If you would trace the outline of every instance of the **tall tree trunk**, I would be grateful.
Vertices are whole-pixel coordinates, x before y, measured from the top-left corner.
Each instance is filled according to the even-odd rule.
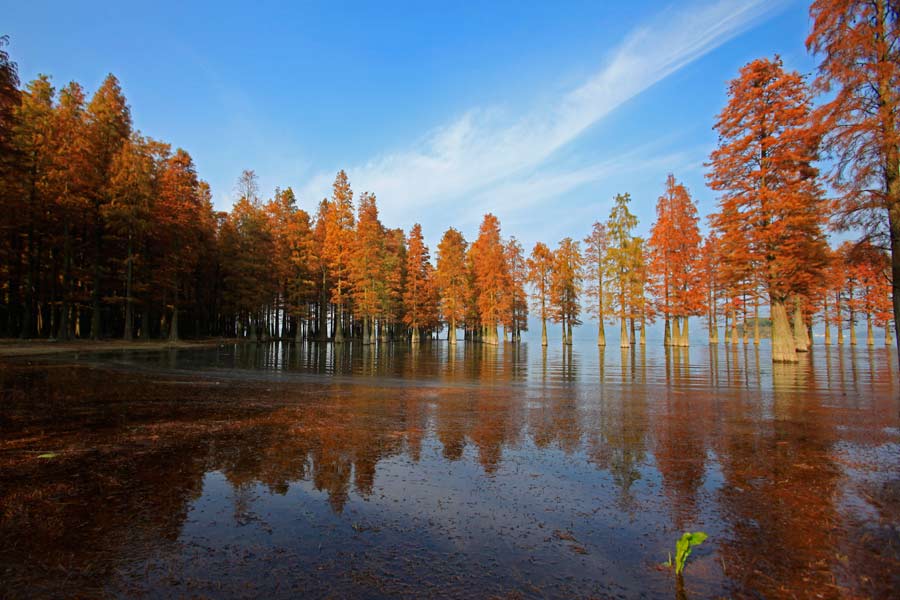
[[[448,341],[451,346],[456,345],[457,341],[457,326],[455,317],[450,320],[450,329],[448,333]]]
[[[795,347],[794,337],[789,323],[786,309],[783,301],[772,299],[771,304],[772,336],[772,358],[773,362],[778,362],[795,363],[799,361]]]
[[[60,316],[60,324],[58,337],[63,340],[71,340],[70,310],[71,312],[71,267],[72,255],[70,225],[68,219],[64,217],[63,263],[62,284],[62,308]]]
[[[93,273],[92,306],[91,329],[91,339],[98,340],[101,336],[101,308],[100,304],[101,294],[100,283],[101,285],[101,270],[100,266],[101,258],[102,234],[102,224],[99,215],[99,207],[98,205],[96,219],[94,240]]]
[[[719,342],[719,338],[717,318],[715,302],[715,296],[712,294],[708,319],[709,323],[709,342],[717,344]]]
[[[736,309],[732,308],[731,315],[731,344],[736,346],[739,342],[739,338],[737,324],[737,316]]]
[[[754,331],[753,329],[754,344],[758,346],[760,343],[759,313],[759,298],[754,294]]]
[[[172,317],[169,329],[169,342],[174,342],[178,341],[178,288],[176,284],[172,307]]]
[[[743,295],[742,310],[742,340],[744,345],[747,345],[749,342],[749,332],[747,316],[746,303],[746,294]]]
[[[598,347],[606,347],[605,326],[603,298],[603,286],[602,267],[598,271]]]
[[[133,270],[132,237],[129,233],[127,245],[126,287],[126,298],[125,321],[123,338],[128,341],[132,340],[133,336],[133,305],[132,292]]]
[[[795,341],[795,348],[797,352],[809,352],[810,341],[802,312],[801,301],[795,298],[794,319],[794,324],[793,328]]]
[[[683,323],[681,335],[680,345],[683,347],[689,347],[689,317],[685,316],[683,319]]]
[[[867,310],[866,314],[867,328],[867,337],[866,342],[868,346],[874,346],[874,334],[872,318],[871,312]]]
[[[670,327],[668,343],[669,346],[676,346],[680,344],[681,335],[679,317],[673,317],[670,322],[667,318],[667,325]]]
[[[837,345],[844,345],[844,338],[842,318],[840,300],[840,292],[838,291],[835,295],[835,312],[836,318],[837,340]]]
[[[885,189],[887,193],[888,219],[891,253],[892,292],[892,302],[896,344],[898,361],[900,361],[900,149],[892,146],[891,155],[887,157],[885,172]],[[882,97],[887,97],[883,93]]]
[[[320,298],[317,306],[318,322],[318,326],[317,337],[319,341],[326,341],[329,339],[328,330],[328,305],[325,290],[320,294]]]
[[[620,315],[621,332],[620,333],[620,348],[629,348],[630,346],[628,335],[626,319],[624,313]]]
[[[664,346],[671,346],[672,344],[671,326],[670,319],[667,313],[664,320]]]

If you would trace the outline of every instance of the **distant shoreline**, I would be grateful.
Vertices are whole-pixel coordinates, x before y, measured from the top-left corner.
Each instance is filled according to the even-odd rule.
[[[121,340],[72,340],[68,341],[8,339],[0,340],[0,357],[7,356],[35,356],[74,352],[95,352],[125,350],[154,350],[194,348],[210,346],[222,343],[235,343],[242,340],[220,338],[210,338],[197,340],[181,340],[173,343],[166,340],[129,341]]]

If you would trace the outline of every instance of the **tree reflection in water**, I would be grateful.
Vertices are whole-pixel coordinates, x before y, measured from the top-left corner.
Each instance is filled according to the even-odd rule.
[[[7,362],[0,365],[2,445],[0,455],[0,597],[150,593],[154,595],[369,595],[672,595],[676,586],[667,572],[657,568],[682,530],[704,529],[712,538],[693,555],[685,590],[688,595],[883,596],[898,588],[900,480],[897,374],[890,352],[817,347],[797,365],[771,365],[766,348],[740,344],[690,348],[548,348],[425,343],[415,352],[401,346],[245,345],[202,349],[64,356],[41,362]]]

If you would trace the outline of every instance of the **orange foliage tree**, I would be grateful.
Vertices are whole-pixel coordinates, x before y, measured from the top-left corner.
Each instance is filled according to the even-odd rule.
[[[435,328],[439,324],[437,291],[428,249],[424,242],[420,225],[416,223],[411,230],[407,241],[406,280],[405,292],[403,296],[404,313],[403,320],[410,328],[413,342],[417,343],[425,331]]]
[[[448,340],[450,344],[456,344],[458,323],[465,321],[466,311],[466,303],[470,293],[466,259],[467,242],[459,231],[451,227],[444,234],[438,246],[436,278],[440,296],[440,306],[444,321],[448,327]]]
[[[498,327],[507,309],[509,281],[504,252],[504,247],[501,237],[499,220],[492,214],[488,213],[483,218],[478,237],[469,249],[474,277],[476,301],[482,332],[482,338],[485,343],[498,344]]]
[[[374,341],[375,331],[375,321],[379,313],[380,304],[378,294],[378,287],[383,271],[384,249],[384,229],[379,219],[375,195],[365,192],[360,196],[355,242],[351,264],[351,277],[355,315],[363,321],[362,339],[365,345]]]
[[[719,299],[721,290],[721,279],[719,251],[719,241],[715,233],[710,233],[704,240],[700,250],[703,285],[707,295],[706,301],[708,328],[708,338],[710,343],[719,343],[718,326]]]
[[[325,235],[322,253],[326,263],[331,283],[331,300],[335,306],[333,317],[334,323],[334,340],[341,343],[344,339],[345,316],[345,307],[351,295],[350,270],[354,246],[354,232],[353,193],[346,174],[342,169],[337,175],[333,184],[333,192],[325,216]]]
[[[635,280],[639,273],[640,265],[636,263],[640,258],[638,251],[638,243],[632,233],[638,222],[637,217],[630,212],[628,205],[631,201],[630,194],[617,194],[606,225],[609,241],[609,249],[606,256],[606,271],[609,275],[613,289],[611,297],[613,309],[617,312],[620,322],[620,347],[625,348],[631,345],[626,323],[629,318],[634,319],[634,298]]]
[[[768,292],[772,322],[773,362],[797,362],[797,344],[788,322],[786,304],[790,298],[795,300],[796,313],[800,312],[800,300],[820,275],[825,262],[825,244],[822,228],[825,212],[816,170],[810,165],[817,157],[818,129],[810,122],[811,98],[809,90],[798,72],[784,72],[780,58],[758,59],[742,68],[738,77],[729,85],[729,101],[714,125],[720,136],[719,146],[711,155],[707,177],[711,188],[720,192],[719,211],[709,218],[721,241],[721,258],[731,282],[750,265],[757,269]],[[797,324],[803,322],[798,315],[795,319],[795,333],[799,336]]]
[[[700,248],[701,240],[696,207],[686,187],[669,174],[667,178],[665,192],[657,201],[657,218],[652,227],[647,244],[649,252],[648,273],[657,308],[663,315],[665,326],[664,345],[688,346],[688,317],[702,313],[705,303],[705,293]],[[670,319],[674,319],[674,334],[670,326]]]
[[[888,240],[891,258],[892,304],[894,326],[900,350],[900,211],[900,4],[891,0],[815,0],[810,7],[812,30],[806,42],[809,49],[821,58],[815,88],[830,96],[817,115],[825,133],[825,147],[835,158],[831,182],[839,194],[836,224],[840,229],[859,228]]]
[[[527,278],[527,265],[521,245],[515,237],[511,237],[504,246],[504,253],[505,265],[509,276],[508,281],[509,286],[506,292],[506,306],[508,311],[504,320],[504,340],[507,329],[511,334],[512,342],[519,342],[521,338],[521,333],[528,330],[528,306],[525,285]]]
[[[539,312],[542,326],[541,339],[542,346],[548,346],[547,331],[547,321],[549,314],[550,294],[554,261],[553,252],[543,243],[539,242],[535,245],[527,262],[528,272],[528,281],[533,291],[531,296],[534,304]]]
[[[607,254],[609,250],[609,241],[606,226],[599,222],[594,222],[591,234],[584,239],[585,246],[584,259],[584,276],[588,283],[586,290],[588,297],[592,299],[588,304],[588,311],[598,319],[598,333],[597,344],[602,347],[606,345],[605,330],[605,315],[604,311],[605,299],[604,283],[606,268]]]
[[[572,345],[573,326],[580,325],[580,307],[579,296],[581,289],[583,261],[579,242],[566,236],[559,244],[553,255],[553,268],[551,273],[550,292],[551,317],[553,322],[562,324],[562,339],[564,345]]]

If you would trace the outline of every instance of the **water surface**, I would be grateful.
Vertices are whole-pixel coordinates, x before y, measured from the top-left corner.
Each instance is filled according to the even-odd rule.
[[[682,531],[704,530],[711,538],[692,555],[683,592],[689,597],[890,597],[900,586],[900,379],[891,349],[816,347],[796,365],[772,365],[767,347],[718,345],[668,351],[655,345],[628,350],[580,345],[571,350],[527,344],[492,347],[434,342],[419,347],[250,344],[180,350],[86,353],[0,362],[0,597],[70,596],[213,597],[675,597],[675,579],[661,566]]]

